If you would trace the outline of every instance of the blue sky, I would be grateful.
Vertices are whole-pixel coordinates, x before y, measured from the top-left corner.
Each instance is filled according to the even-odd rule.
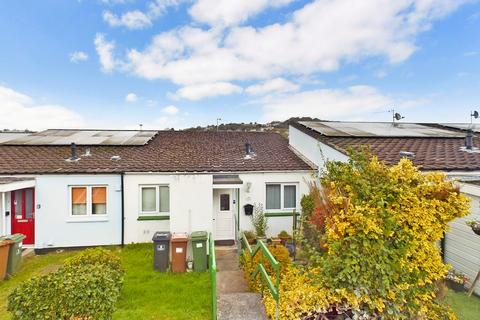
[[[215,123],[218,117],[224,122],[263,122],[286,119],[291,116],[310,116],[333,120],[390,120],[388,110],[393,107],[405,116],[405,121],[468,122],[470,110],[480,109],[480,5],[479,1],[457,0],[319,0],[315,1],[287,0],[81,0],[59,0],[25,1],[4,0],[0,5],[0,128],[37,129],[57,127],[137,128],[140,122],[147,128],[186,127]]]

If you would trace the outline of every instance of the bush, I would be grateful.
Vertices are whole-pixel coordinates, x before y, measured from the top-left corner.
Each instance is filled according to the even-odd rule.
[[[63,265],[67,266],[87,265],[102,265],[117,271],[119,272],[123,272],[120,257],[112,252],[103,248],[89,248],[70,258],[66,259]]]
[[[260,237],[264,237],[266,236],[266,232],[268,228],[267,219],[265,215],[263,209],[263,207],[260,203],[259,205],[255,205],[254,211],[252,217],[251,215],[251,220],[256,236]]]
[[[69,319],[98,320],[111,319],[122,286],[123,274],[118,258],[112,253],[102,249],[91,249],[79,254],[66,262],[58,271],[39,277],[28,280],[14,290],[8,297],[8,309],[12,314],[12,320]]]
[[[441,259],[436,243],[448,229],[449,222],[468,213],[469,202],[441,172],[421,173],[409,160],[403,159],[396,165],[390,167],[367,155],[352,153],[348,163],[330,162],[318,190],[313,191],[315,207],[308,223],[316,233],[317,237],[307,237],[304,241],[310,242],[310,248],[322,248],[305,252],[309,255],[309,266],[317,267],[321,272],[310,275],[318,288],[327,289],[327,297],[334,296],[340,291],[345,292],[344,299],[333,305],[317,305],[317,309],[334,308],[347,306],[358,315],[384,319],[446,319],[452,317],[452,312],[435,302],[436,283],[443,278],[448,269]],[[329,302],[330,298],[322,301]]]
[[[243,263],[243,268],[244,276],[252,290],[259,291],[261,287],[262,279],[259,274],[255,279],[252,279],[251,275],[257,267],[260,262],[262,262],[267,272],[271,277],[273,282],[275,282],[276,276],[275,272],[272,267],[269,261],[263,254],[261,250],[255,255],[253,261],[248,252],[244,252],[246,257]],[[288,250],[282,245],[273,245],[268,247],[269,250],[275,258],[280,264],[281,274],[285,268],[291,264],[291,260],[289,256]]]

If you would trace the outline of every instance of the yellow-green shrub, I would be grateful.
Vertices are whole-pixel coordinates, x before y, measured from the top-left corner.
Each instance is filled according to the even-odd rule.
[[[261,276],[259,275],[254,279],[252,279],[251,275],[257,267],[260,262],[262,262],[267,272],[270,276],[273,282],[277,281],[276,280],[276,274],[267,258],[265,258],[261,250],[260,250],[253,259],[250,256],[245,250],[244,254],[245,258],[243,262],[243,268],[244,276],[248,283],[250,288],[255,291],[259,291],[261,287]],[[267,247],[271,253],[280,264],[281,274],[285,268],[291,264],[291,260],[289,256],[288,250],[282,245],[272,245]]]
[[[324,295],[331,297],[342,291],[343,303],[350,306],[355,312],[383,319],[446,319],[451,317],[449,310],[435,303],[436,281],[442,278],[447,271],[447,266],[442,262],[436,243],[447,229],[449,222],[468,213],[469,205],[467,198],[460,194],[452,182],[447,180],[444,174],[435,172],[421,173],[409,160],[403,159],[396,165],[390,167],[364,154],[352,154],[348,163],[331,162],[327,164],[327,169],[320,185],[327,191],[315,194],[329,195],[322,200],[330,211],[324,215],[325,225],[321,238],[323,251],[310,252],[310,265],[314,264],[321,272],[311,275],[321,297],[314,297],[321,302]],[[319,304],[318,308],[325,307]]]

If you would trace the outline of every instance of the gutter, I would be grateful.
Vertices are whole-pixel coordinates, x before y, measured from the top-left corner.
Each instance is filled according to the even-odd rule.
[[[121,246],[123,249],[124,245],[124,235],[125,225],[124,218],[125,220],[124,203],[124,173],[121,173]]]

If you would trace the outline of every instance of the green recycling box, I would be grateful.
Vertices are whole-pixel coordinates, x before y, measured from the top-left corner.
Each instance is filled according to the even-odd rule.
[[[17,234],[9,235],[2,237],[0,237],[0,241],[4,240],[8,240],[12,241],[9,249],[9,253],[7,267],[7,278],[11,277],[17,272],[18,272],[21,266],[22,260],[22,243],[26,236],[22,234],[18,233]]]
[[[208,233],[205,231],[197,231],[191,233],[191,238],[193,257],[194,271],[201,272],[207,270],[207,245]]]

